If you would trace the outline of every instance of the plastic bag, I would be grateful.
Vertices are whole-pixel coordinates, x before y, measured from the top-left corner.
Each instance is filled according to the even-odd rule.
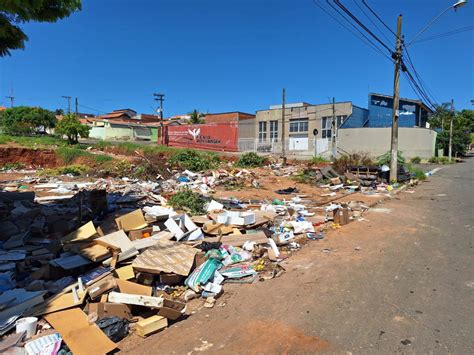
[[[114,342],[118,342],[127,336],[129,331],[129,323],[127,319],[123,319],[115,316],[111,317],[107,317],[100,320],[96,322],[100,329],[106,334],[108,338]]]

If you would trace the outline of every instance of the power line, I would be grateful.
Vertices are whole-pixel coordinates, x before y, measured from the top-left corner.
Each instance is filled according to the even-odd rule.
[[[436,102],[438,101],[435,96],[428,87],[425,82],[424,82],[416,69],[406,46],[404,45],[406,56],[407,54],[407,60],[420,84],[421,88],[423,88],[433,101]]]
[[[369,6],[365,0],[362,0],[362,2],[376,18],[396,37],[397,37],[396,33],[388,26],[374,10]]]
[[[106,111],[101,110],[94,108],[90,107],[80,104],[78,106],[85,108],[89,110],[97,111],[99,113],[106,113]]]
[[[363,33],[353,24],[339,11],[332,5],[326,0],[329,6],[336,12],[359,33],[359,35],[353,30],[345,25],[344,23],[339,20],[332,14],[317,2],[317,0],[312,0],[315,5],[317,6],[338,23],[343,27],[350,32],[356,37],[373,49],[385,57],[392,62],[394,61],[387,55],[374,43]]]
[[[360,5],[357,0],[353,0],[353,1],[355,4],[360,10],[374,26],[379,30],[381,34],[386,40],[390,42],[390,40],[380,28],[370,17],[366,12]]]
[[[390,54],[393,54],[393,51],[377,36],[366,26],[353,14],[352,14],[350,10],[345,7],[339,0],[334,0],[335,4],[339,7],[355,22],[365,31],[380,44],[385,48],[387,49]]]
[[[412,42],[412,45],[418,43],[420,43],[436,39],[453,35],[468,31],[470,31],[474,29],[474,26],[468,26],[466,27],[465,27],[450,31],[436,35],[431,36],[420,39],[414,42]]]

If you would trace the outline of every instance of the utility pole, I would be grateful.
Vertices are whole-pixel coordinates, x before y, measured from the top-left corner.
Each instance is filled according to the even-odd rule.
[[[335,99],[333,96],[332,103],[332,113],[333,111],[332,120],[332,156],[333,160],[337,160],[337,135],[338,133],[336,113],[335,103]]]
[[[451,162],[452,158],[452,142],[453,126],[453,122],[455,114],[454,105],[454,99],[452,99],[451,102],[451,115],[450,124],[449,139],[448,158],[449,162]]]
[[[156,93],[155,93],[152,95],[156,98],[154,100],[159,102],[160,104],[160,126],[161,144],[164,144],[164,133],[163,114],[163,108],[164,94]]]
[[[76,96],[75,101],[75,115],[77,119],[78,116],[78,99]]]
[[[67,99],[68,103],[68,114],[70,114],[70,104],[71,96],[63,96],[61,97]]]
[[[15,107],[14,106],[14,98],[16,97],[12,96],[6,96],[6,98],[10,99],[11,104],[11,108]]]
[[[286,156],[286,152],[285,131],[286,126],[285,121],[286,101],[286,91],[284,87],[282,90],[282,113],[281,117],[282,123],[282,154],[283,166],[286,166],[287,162]]]
[[[402,15],[398,15],[397,27],[396,50],[394,54],[395,65],[394,74],[394,86],[393,105],[392,116],[391,139],[391,148],[390,171],[390,182],[397,182],[398,158],[398,137],[399,103],[399,86],[400,70],[402,59],[402,47],[403,41],[401,33],[402,27]]]

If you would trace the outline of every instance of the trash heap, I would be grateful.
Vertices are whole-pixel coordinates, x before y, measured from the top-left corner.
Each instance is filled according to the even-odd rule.
[[[94,182],[67,182],[30,178],[11,184],[5,184],[0,192],[0,337],[0,352],[10,351],[30,354],[47,353],[56,354],[63,350],[75,353],[107,353],[117,348],[117,343],[132,333],[145,338],[190,315],[191,304],[212,308],[223,294],[225,285],[231,283],[251,283],[280,276],[285,270],[281,263],[306,242],[323,239],[326,228],[335,228],[361,218],[368,207],[359,201],[337,202],[339,198],[355,192],[374,193],[387,191],[389,185],[380,184],[380,172],[367,167],[355,167],[342,176],[329,167],[314,170],[313,176],[322,190],[321,200],[302,194],[293,186],[275,191],[283,198],[264,201],[241,201],[234,199],[212,199],[209,194],[219,186],[259,187],[258,176],[252,171],[244,169],[209,171],[205,173],[175,172],[170,179],[153,182],[128,179],[99,179]],[[206,213],[194,215],[173,209],[168,202],[168,197],[183,187],[207,196]],[[291,176],[298,173],[298,169],[274,164],[266,168],[278,176]]]
[[[206,214],[192,216],[174,210],[163,196],[155,194],[157,186],[147,183],[131,184],[99,180],[93,184],[63,187],[64,195],[36,197],[34,192],[0,192],[0,336],[0,352],[16,350],[25,353],[57,353],[63,349],[78,353],[106,353],[115,349],[118,342],[131,333],[144,337],[163,329],[187,315],[188,302],[202,302],[202,307],[213,307],[228,283],[248,283],[277,277],[285,271],[280,262],[300,247],[299,239],[322,239],[322,233],[317,234],[314,225],[304,218],[312,215],[298,199],[251,205],[229,200],[210,200],[206,207]],[[62,186],[41,183],[34,186],[38,189],[55,190]]]

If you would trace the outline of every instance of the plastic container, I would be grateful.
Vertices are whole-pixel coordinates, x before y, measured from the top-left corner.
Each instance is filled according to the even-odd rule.
[[[35,335],[37,326],[38,318],[34,317],[25,317],[27,318],[22,318],[16,321],[16,333],[20,333],[24,331],[26,331],[26,338],[29,338]]]

